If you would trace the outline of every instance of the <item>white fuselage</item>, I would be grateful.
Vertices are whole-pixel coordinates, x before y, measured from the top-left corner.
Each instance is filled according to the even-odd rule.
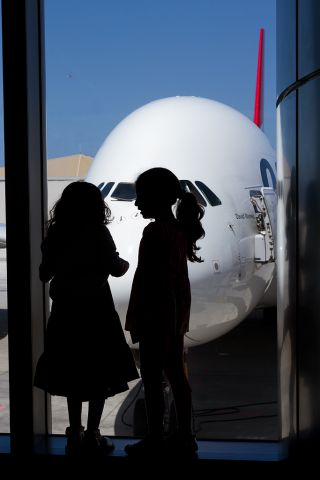
[[[117,310],[124,323],[133,276],[137,263],[138,248],[143,229],[149,221],[142,218],[133,200],[127,201],[113,199],[112,195],[119,182],[134,183],[138,175],[148,168],[161,166],[169,168],[182,180],[188,180],[195,186],[197,181],[203,182],[220,200],[221,204],[212,206],[207,202],[203,224],[207,236],[197,244],[202,248],[199,253],[204,260],[201,264],[189,264],[189,273],[192,289],[192,306],[190,330],[186,337],[186,345],[195,345],[207,342],[228,332],[243,320],[260,302],[274,276],[275,263],[258,263],[254,261],[254,245],[257,226],[253,207],[250,201],[250,189],[265,186],[275,187],[275,154],[264,133],[246,117],[226,105],[207,99],[192,97],[173,97],[152,102],[135,111],[120,123],[106,139],[97,154],[85,180],[102,187],[109,182],[115,182],[106,198],[114,219],[109,228],[121,256],[130,262],[130,270],[123,278],[109,279]]]

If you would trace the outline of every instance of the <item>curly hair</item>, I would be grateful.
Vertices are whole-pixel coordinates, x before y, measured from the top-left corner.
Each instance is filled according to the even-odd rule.
[[[94,224],[108,224],[111,220],[111,211],[104,201],[100,190],[94,184],[83,181],[77,181],[69,184],[64,190],[59,200],[54,205],[50,211],[49,215],[49,219],[47,223],[47,228],[48,228],[54,225],[73,225],[77,223]]]

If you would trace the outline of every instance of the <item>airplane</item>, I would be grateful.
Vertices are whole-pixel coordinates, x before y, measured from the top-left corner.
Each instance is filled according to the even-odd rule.
[[[261,128],[261,109],[262,53],[263,28],[260,35],[254,122],[228,105],[206,98],[183,96],[155,100],[137,109],[120,122],[107,137],[95,156],[85,180],[98,186],[113,215],[113,221],[108,226],[121,256],[130,262],[130,268],[126,275],[116,279],[110,278],[110,284],[116,307],[123,326],[133,277],[136,266],[139,243],[148,220],[143,219],[135,205],[135,181],[140,173],[152,167],[167,167],[177,175],[183,188],[194,193],[206,211],[202,222],[206,235],[198,244],[201,248],[200,253],[205,262],[199,264],[188,264],[192,291],[192,306],[189,331],[184,338],[186,347],[195,346],[212,341],[233,329],[256,308],[276,305],[276,265],[275,261],[276,241],[276,197],[275,152]],[[0,228],[0,245],[5,246],[5,225]],[[136,348],[127,334],[127,340],[131,347]]]
[[[198,242],[201,256],[205,261],[201,264],[189,264],[189,273],[192,290],[192,303],[190,330],[186,335],[186,347],[200,345],[223,335],[238,325],[255,307],[276,305],[275,271],[276,215],[276,196],[275,153],[269,141],[261,129],[261,107],[262,30],[260,37],[255,113],[254,122],[231,107],[210,99],[186,96],[165,98],[153,101],[136,110],[119,123],[107,137],[97,153],[85,180],[98,186],[111,210],[114,219],[109,227],[121,256],[130,262],[129,272],[120,279],[109,279],[119,317],[124,322],[133,276],[137,263],[137,254],[142,232],[148,221],[142,218],[135,204],[135,190],[134,183],[140,173],[152,167],[165,167],[171,169],[178,177],[183,188],[194,193],[205,209],[203,224],[206,234],[204,239]]]

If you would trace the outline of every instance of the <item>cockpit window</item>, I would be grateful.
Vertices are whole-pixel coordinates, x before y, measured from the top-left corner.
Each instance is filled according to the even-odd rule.
[[[192,183],[191,181],[187,180],[180,180],[180,183],[181,187],[184,191],[193,193],[197,199],[198,203],[199,203],[204,206],[207,206],[207,204],[205,200],[199,192]]]
[[[98,185],[98,187],[101,191],[101,192],[103,199],[107,196],[113,186],[115,182],[111,182],[105,183],[103,182]]]
[[[195,181],[195,183],[200,190],[208,201],[211,206],[217,206],[222,204],[220,199],[213,193],[209,187],[202,182],[200,181]]]
[[[111,195],[111,199],[113,200],[124,201],[134,201],[136,198],[135,184],[133,183],[119,183],[115,188]]]
[[[221,205],[221,201],[212,191],[207,185],[200,181],[195,181],[195,186],[190,180],[180,180],[181,187],[184,191],[193,193],[201,205],[207,206],[206,199],[210,205],[213,206]],[[112,200],[125,201],[135,201],[136,198],[135,183],[123,182],[117,185],[113,191],[110,197]],[[116,182],[103,182],[98,185],[98,187],[101,191],[103,198],[106,198],[112,189]],[[198,188],[194,187],[197,186]]]

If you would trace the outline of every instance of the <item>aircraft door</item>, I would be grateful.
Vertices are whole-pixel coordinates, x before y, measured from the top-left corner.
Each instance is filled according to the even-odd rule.
[[[250,190],[250,199],[254,209],[258,233],[255,236],[255,246],[254,261],[257,263],[266,263],[275,261],[276,243],[276,205],[277,203],[276,194],[272,188],[268,187],[263,187],[254,190]]]

